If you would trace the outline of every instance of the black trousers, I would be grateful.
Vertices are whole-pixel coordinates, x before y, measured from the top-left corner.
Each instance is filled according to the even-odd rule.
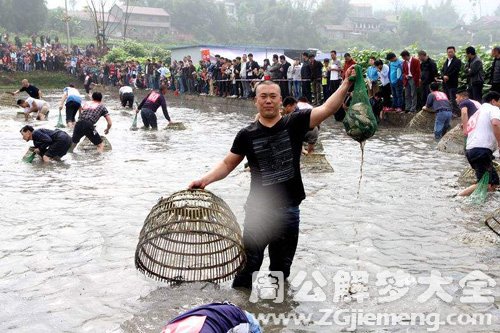
[[[121,101],[122,107],[125,107],[128,103],[128,105],[131,109],[133,107],[134,99],[134,94],[132,93],[123,93],[121,97]]]
[[[258,272],[262,264],[266,247],[268,247],[270,262],[269,271],[282,271],[285,279],[290,275],[290,270],[297,247],[299,233],[300,211],[298,206],[294,207],[287,207],[264,211],[257,208],[252,209],[246,208],[246,213],[244,227],[243,240],[247,261],[245,266],[241,272],[237,274],[233,282],[233,288],[244,287],[242,288],[252,289],[252,276],[254,272]]]
[[[309,103],[312,103],[312,98],[311,81],[309,80],[305,80],[307,81],[302,81],[302,96],[306,97],[307,98]]]

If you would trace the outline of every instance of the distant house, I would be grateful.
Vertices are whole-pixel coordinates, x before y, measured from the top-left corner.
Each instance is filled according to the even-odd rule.
[[[118,26],[115,30],[116,37],[122,37],[123,35],[125,24],[127,27],[126,37],[130,37],[146,39],[152,39],[155,37],[163,35],[170,34],[171,30],[171,24],[170,15],[162,8],[131,6],[119,5],[115,4],[110,10],[110,15],[118,20]]]
[[[325,25],[323,31],[324,36],[331,39],[345,39],[357,36],[365,36],[371,32],[376,32],[395,31],[396,26],[388,22],[384,19],[376,18],[373,14],[373,9],[371,4],[351,4],[350,15],[345,18],[342,24],[330,25]]]

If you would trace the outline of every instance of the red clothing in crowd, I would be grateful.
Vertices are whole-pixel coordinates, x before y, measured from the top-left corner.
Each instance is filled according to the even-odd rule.
[[[411,76],[412,76],[416,86],[417,88],[420,84],[421,74],[421,70],[420,61],[417,59],[411,56],[410,61],[410,66],[408,66],[408,62],[407,61],[403,61],[403,85],[406,86],[408,81],[408,73],[409,75],[408,67],[410,67]]]

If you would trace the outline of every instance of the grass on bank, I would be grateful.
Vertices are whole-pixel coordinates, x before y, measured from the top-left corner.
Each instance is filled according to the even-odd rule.
[[[37,70],[39,71],[25,72],[0,72],[0,90],[1,92],[18,90],[21,86],[21,81],[26,78],[32,84],[42,89],[61,89],[65,87],[70,83],[74,83],[78,87],[82,87],[82,85],[76,77],[72,76],[65,72],[52,72]]]

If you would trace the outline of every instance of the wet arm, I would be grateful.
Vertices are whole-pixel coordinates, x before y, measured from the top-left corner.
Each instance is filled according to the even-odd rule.
[[[60,111],[63,107],[66,100],[68,96],[68,94],[66,93],[64,93],[59,106]]]
[[[465,135],[469,134],[467,132],[468,116],[467,107],[463,107],[462,109],[461,107],[461,112],[462,128],[464,135]]]
[[[106,127],[105,133],[107,134],[112,126],[112,122],[111,118],[109,114],[108,113],[105,117],[105,119],[107,122],[107,129]]]
[[[171,118],[170,118],[166,104],[165,98],[162,98],[161,103],[161,105],[163,113],[164,116],[167,121],[171,122]]]
[[[244,156],[236,154],[229,152],[224,159],[220,162],[211,170],[207,173],[200,179],[191,183],[189,186],[190,189],[197,188],[204,188],[210,184],[216,181],[223,179],[231,173],[242,160],[243,160]]]
[[[319,125],[326,119],[338,111],[338,110],[342,105],[346,95],[352,83],[347,79],[342,82],[341,85],[332,96],[330,96],[326,102],[320,106],[315,108],[311,111],[310,122],[310,128],[313,128]]]
[[[491,124],[492,122],[493,131],[498,144],[500,147],[500,120],[498,119],[492,119]]]

